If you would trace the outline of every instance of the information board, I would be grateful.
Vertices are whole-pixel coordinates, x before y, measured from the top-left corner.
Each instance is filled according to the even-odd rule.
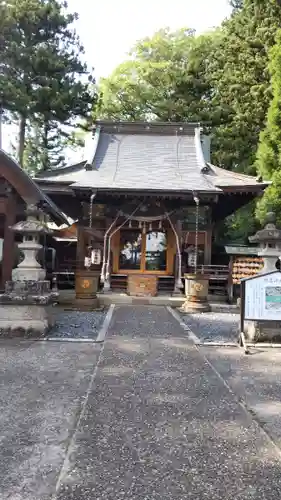
[[[243,287],[244,285],[244,320],[263,320],[268,321],[281,320],[281,272],[277,271],[275,272],[258,275],[252,278],[244,280]]]

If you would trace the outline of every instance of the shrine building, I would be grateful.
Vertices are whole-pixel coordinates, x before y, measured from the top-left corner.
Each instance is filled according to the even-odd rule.
[[[225,170],[211,164],[207,138],[202,136],[199,124],[188,123],[132,122],[120,122],[98,121],[95,126],[90,156],[78,163],[65,167],[39,173],[34,180],[37,186],[60,211],[76,221],[77,235],[76,255],[72,254],[72,263],[68,260],[65,266],[71,268],[77,280],[87,271],[88,275],[100,275],[99,286],[106,290],[125,290],[131,295],[145,289],[147,294],[170,293],[180,293],[184,273],[193,270],[203,272],[212,265],[212,241],[215,225],[262,193],[268,184],[246,175]]]

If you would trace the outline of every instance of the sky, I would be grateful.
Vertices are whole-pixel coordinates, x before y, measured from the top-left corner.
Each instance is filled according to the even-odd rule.
[[[90,68],[94,67],[94,74],[97,80],[101,77],[107,77],[117,65],[126,59],[126,55],[137,40],[151,35],[159,29],[167,27],[174,29],[185,27],[195,29],[197,33],[201,33],[219,25],[230,12],[228,0],[68,0],[69,11],[78,13],[79,17],[75,27],[85,49],[85,58]],[[12,138],[15,133],[15,126],[11,127],[3,127],[3,148],[9,152]]]
[[[108,76],[113,69],[126,58],[127,53],[137,40],[150,35],[159,29],[167,27],[174,29],[185,27],[194,29],[199,33],[206,31],[211,28],[219,25],[230,12],[228,0],[68,0],[69,10],[77,12],[80,16],[77,25],[77,30],[86,51],[86,57],[90,66],[95,68],[96,79],[102,76]]]

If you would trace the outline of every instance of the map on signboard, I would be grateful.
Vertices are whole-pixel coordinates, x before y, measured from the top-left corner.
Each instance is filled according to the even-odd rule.
[[[281,320],[281,272],[277,271],[259,275],[245,280],[245,319],[258,320]]]

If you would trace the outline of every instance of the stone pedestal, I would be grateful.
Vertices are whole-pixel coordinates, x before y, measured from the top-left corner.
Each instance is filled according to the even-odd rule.
[[[88,269],[84,270],[78,270],[76,274],[75,285],[75,290],[76,296],[75,303],[77,307],[81,308],[92,309],[96,309],[98,306],[98,300],[97,295],[99,283],[99,271],[92,271]]]
[[[208,300],[209,276],[203,274],[197,273],[193,273],[184,275],[185,281],[185,288],[186,300],[181,308],[182,312],[190,313],[195,312],[208,312],[211,310]]]
[[[18,282],[10,281],[6,283],[5,293],[0,298],[0,337],[23,337],[27,338],[34,337],[44,337],[48,332],[54,323],[54,310],[52,305],[55,298],[52,294],[49,281],[30,281]]]

